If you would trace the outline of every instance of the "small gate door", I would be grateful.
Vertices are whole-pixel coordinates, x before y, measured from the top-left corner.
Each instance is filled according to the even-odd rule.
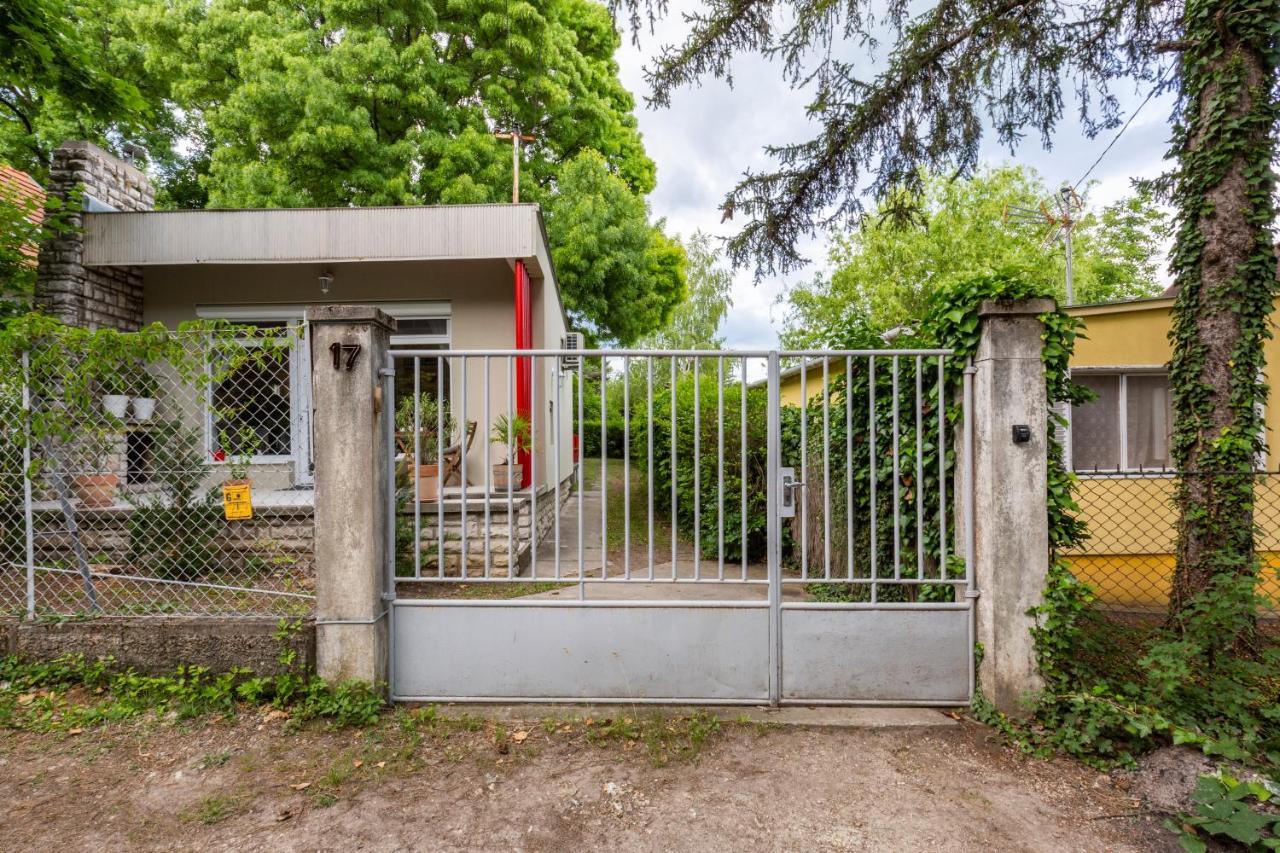
[[[710,352],[581,350],[449,351],[392,352],[383,391],[396,415],[391,465],[388,583],[396,590],[391,611],[393,697],[399,700],[783,704],[963,704],[972,693],[972,584],[967,562],[954,556],[968,492],[958,491],[953,436],[964,434],[957,377],[944,351]],[[396,404],[394,371],[415,376],[413,400]],[[435,376],[437,388],[421,388],[422,375]]]

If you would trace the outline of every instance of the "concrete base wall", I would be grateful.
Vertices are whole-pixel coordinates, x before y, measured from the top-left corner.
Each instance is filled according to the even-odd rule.
[[[169,674],[180,664],[203,666],[220,673],[235,668],[247,668],[262,676],[283,672],[278,660],[282,645],[274,636],[278,626],[275,619],[234,620],[149,617],[145,618],[102,618],[84,622],[28,623],[10,619],[0,621],[0,653],[34,661],[51,660],[65,654],[81,654],[87,659],[113,657],[118,666],[152,674]],[[311,671],[315,661],[315,628],[307,622],[288,644],[298,653],[298,663]]]

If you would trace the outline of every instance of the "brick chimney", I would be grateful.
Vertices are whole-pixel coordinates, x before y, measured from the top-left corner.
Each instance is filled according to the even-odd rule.
[[[41,246],[34,301],[39,309],[69,324],[92,328],[113,328],[125,331],[135,331],[142,325],[143,295],[141,270],[135,267],[83,267],[83,211],[145,211],[154,209],[154,192],[145,173],[90,142],[69,140],[54,151],[49,176],[48,193],[66,199],[77,185],[83,189],[82,205],[68,217],[72,229]]]

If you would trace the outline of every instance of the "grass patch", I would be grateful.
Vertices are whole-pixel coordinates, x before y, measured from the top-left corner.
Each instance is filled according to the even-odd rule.
[[[575,721],[585,729],[588,743],[599,746],[621,744],[625,749],[642,744],[653,766],[665,766],[673,760],[684,761],[696,761],[708,741],[722,731],[720,720],[714,715],[707,712],[696,712],[686,716],[665,716],[660,714],[630,715],[601,719],[585,718]]]
[[[207,796],[194,808],[182,813],[181,817],[188,821],[197,821],[205,825],[214,825],[233,816],[242,812],[245,806],[245,799],[231,794],[219,793]]]
[[[438,583],[422,584],[418,589],[429,594],[430,598],[447,599],[468,599],[501,600],[513,599],[540,594],[562,588],[572,588],[576,584],[550,581],[526,582],[513,581],[501,583]]]

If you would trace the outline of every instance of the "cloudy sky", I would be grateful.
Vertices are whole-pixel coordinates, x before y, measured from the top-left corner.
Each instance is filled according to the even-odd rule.
[[[739,222],[720,223],[719,203],[746,169],[767,167],[763,146],[807,139],[813,134],[804,114],[807,93],[790,90],[777,66],[755,55],[742,55],[734,65],[734,86],[709,78],[699,87],[675,92],[670,108],[655,110],[642,106],[647,93],[642,70],[662,44],[678,41],[685,27],[679,16],[681,8],[694,8],[697,0],[672,0],[670,13],[653,34],[643,33],[638,49],[628,38],[619,54],[622,81],[638,97],[637,115],[649,154],[657,163],[658,181],[650,200],[655,215],[666,218],[671,231],[685,235],[698,228],[717,236],[730,236]],[[1169,134],[1170,100],[1152,99],[1091,175],[1098,182],[1086,200],[1089,205],[1105,205],[1128,193],[1130,178],[1155,176],[1165,169],[1162,160]],[[802,247],[802,253],[814,263],[792,277],[754,283],[750,269],[735,271],[734,305],[722,331],[730,347],[767,348],[775,346],[786,307],[776,302],[791,281],[805,280],[825,267],[824,239],[820,236]],[[1071,116],[1060,125],[1051,151],[1042,150],[1038,138],[1024,143],[1014,154],[988,143],[983,158],[993,163],[1018,162],[1037,168],[1049,186],[1080,178],[1115,135],[1113,130],[1090,141]],[[1140,104],[1147,92],[1137,89],[1124,94],[1125,117]]]

